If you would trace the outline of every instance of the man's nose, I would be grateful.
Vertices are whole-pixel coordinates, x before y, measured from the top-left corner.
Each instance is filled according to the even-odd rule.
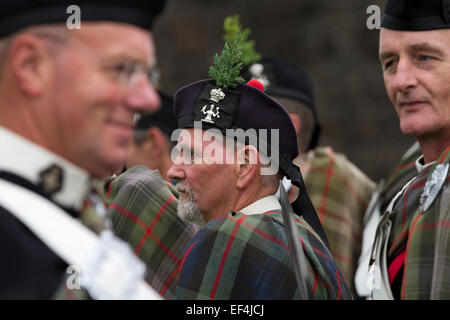
[[[180,181],[184,180],[186,177],[184,172],[179,165],[178,165],[174,163],[169,170],[168,169],[167,176],[170,178],[168,179],[174,180],[176,179]]]
[[[395,75],[392,83],[396,90],[400,91],[404,91],[410,88],[416,87],[418,83],[418,79],[415,73],[415,69],[413,65],[409,63],[407,59],[403,59],[399,61],[397,66]]]
[[[128,91],[125,100],[126,105],[131,109],[136,112],[149,113],[154,113],[158,111],[161,106],[161,101],[159,95],[149,80],[146,76],[142,74],[137,82]]]

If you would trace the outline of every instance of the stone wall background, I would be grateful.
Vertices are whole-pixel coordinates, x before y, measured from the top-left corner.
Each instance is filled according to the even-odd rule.
[[[163,91],[173,94],[181,87],[194,81],[206,78],[215,53],[223,49],[222,31],[223,21],[226,16],[240,14],[241,23],[252,30],[251,39],[255,40],[255,47],[258,52],[281,57],[297,64],[311,76],[315,86],[316,106],[323,129],[319,145],[331,145],[337,152],[342,152],[371,178],[377,180],[387,175],[401,156],[414,140],[401,134],[396,114],[385,93],[380,64],[378,60],[378,30],[369,30],[366,26],[366,21],[369,16],[366,12],[367,7],[373,4],[378,5],[383,9],[385,1],[375,0],[299,0],[295,1],[287,0],[169,0],[165,10],[156,23],[154,30],[158,61],[162,74],[161,84]]]

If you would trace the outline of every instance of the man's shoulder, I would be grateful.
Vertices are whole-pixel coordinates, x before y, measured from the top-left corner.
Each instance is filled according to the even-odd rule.
[[[201,246],[206,246],[222,248],[232,241],[234,245],[240,244],[244,246],[250,245],[262,248],[266,246],[278,246],[281,251],[287,253],[289,252],[282,213],[279,209],[258,214],[247,215],[242,213],[229,212],[225,218],[211,219],[190,241],[190,245]],[[319,237],[309,225],[302,217],[295,216],[296,224],[303,242],[315,248],[326,249]]]
[[[10,210],[2,206],[0,201],[0,254],[2,261],[0,265],[0,299],[50,299],[61,282],[64,273],[67,265],[18,219],[14,216],[14,207]]]
[[[213,246],[223,249],[232,240],[234,247],[240,245],[245,246],[249,244],[256,246],[263,246],[276,244],[282,248],[287,249],[287,245],[285,239],[284,228],[280,219],[281,212],[274,211],[258,214],[247,215],[242,213],[229,212],[226,217],[213,219],[208,222],[190,241],[191,245]]]

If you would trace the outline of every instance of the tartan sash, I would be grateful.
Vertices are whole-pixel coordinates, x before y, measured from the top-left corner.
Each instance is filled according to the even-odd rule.
[[[249,215],[231,212],[224,218],[212,220],[190,240],[186,247],[181,264],[179,278],[176,291],[177,299],[217,299],[221,300],[236,299],[242,300],[253,299],[300,299],[285,232],[281,210],[273,210],[261,214]],[[296,226],[299,230],[300,238],[306,258],[309,283],[312,290],[313,299],[351,299],[351,294],[330,252],[314,231],[302,218],[296,217]]]
[[[387,248],[384,259],[388,264],[404,249],[406,254],[400,295],[401,299],[450,299],[450,281],[447,276],[450,272],[450,238],[449,230],[450,226],[449,187],[450,172],[446,175],[444,184],[431,205],[423,211],[420,203],[420,199],[427,183],[438,165],[450,163],[450,148],[447,148],[433,165],[424,169],[419,175],[410,182],[393,206],[392,213],[386,212],[392,225],[387,243]],[[385,269],[381,266],[382,278],[386,279],[387,275]],[[374,242],[380,241],[379,236]],[[384,226],[381,222],[379,228]]]

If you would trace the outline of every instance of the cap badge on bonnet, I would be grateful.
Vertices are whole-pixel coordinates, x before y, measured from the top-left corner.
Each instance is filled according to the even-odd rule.
[[[204,122],[211,123],[213,124],[214,122],[212,118],[220,118],[220,112],[219,114],[220,107],[213,103],[219,103],[219,102],[225,98],[225,93],[219,88],[215,88],[210,91],[210,102],[214,102],[210,104],[208,104],[204,105],[201,111],[202,113],[206,115],[206,117],[200,121]]]

